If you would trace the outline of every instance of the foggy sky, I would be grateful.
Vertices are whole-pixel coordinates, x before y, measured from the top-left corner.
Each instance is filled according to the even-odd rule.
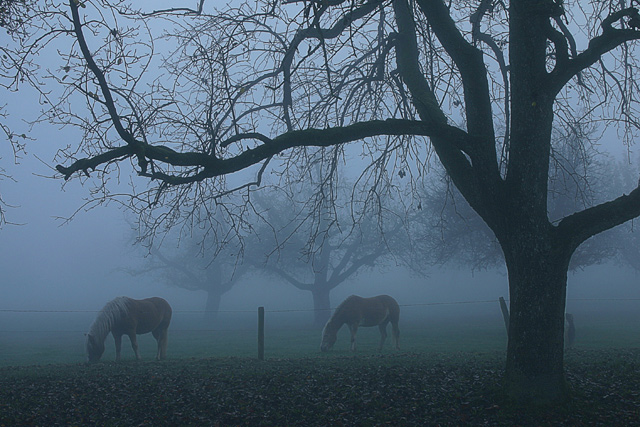
[[[24,132],[36,140],[28,143],[27,152],[15,166],[12,151],[4,138],[0,146],[0,166],[18,182],[5,179],[0,180],[0,193],[5,202],[16,207],[6,210],[7,220],[23,225],[5,225],[0,230],[0,309],[66,310],[99,309],[110,299],[122,295],[140,298],[156,295],[165,297],[176,310],[200,310],[204,308],[205,293],[167,287],[151,278],[133,277],[119,270],[139,264],[141,252],[131,245],[132,230],[125,220],[127,214],[114,204],[80,212],[68,225],[56,217],[70,217],[89,195],[90,186],[83,187],[78,179],[73,179],[63,187],[64,180],[45,178],[53,175],[54,155],[56,150],[74,142],[80,136],[73,130],[40,125],[31,131],[21,119],[33,119],[38,102],[25,85],[19,94],[3,94],[10,113],[9,122],[17,133]],[[360,275],[332,292],[331,306],[335,306],[351,293],[367,296],[383,293],[391,294],[402,304],[445,302],[508,298],[507,278],[504,271],[475,272],[454,268],[434,271],[428,278],[418,278],[392,270],[386,278],[378,274]],[[571,298],[640,298],[640,278],[637,274],[611,266],[595,266],[569,276],[567,311],[576,305]],[[223,296],[221,309],[252,309],[260,304],[273,309],[294,308],[309,308],[313,306],[310,293],[298,290],[289,284],[258,281],[254,283],[241,283]],[[623,148],[616,140],[602,147],[619,154]],[[16,105],[23,106],[22,110],[14,109]]]

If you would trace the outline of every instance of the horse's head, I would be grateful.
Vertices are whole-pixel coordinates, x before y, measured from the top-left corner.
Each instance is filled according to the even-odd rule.
[[[333,329],[326,326],[323,331],[321,344],[320,351],[325,352],[331,350],[337,339],[337,331],[331,330]]]
[[[97,340],[95,336],[88,334],[87,337],[86,349],[87,351],[88,363],[97,362],[101,357],[105,350],[104,341]]]

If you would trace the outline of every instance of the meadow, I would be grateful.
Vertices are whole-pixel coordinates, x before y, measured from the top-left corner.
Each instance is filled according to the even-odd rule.
[[[79,363],[85,360],[85,333],[96,313],[87,312],[33,313],[5,313],[5,319],[0,319],[3,329],[0,333],[0,366],[64,363]],[[479,312],[475,315],[447,316],[437,313],[427,316],[416,316],[417,309],[405,308],[401,325],[401,343],[403,351],[417,353],[427,352],[470,351],[488,352],[504,350],[506,343],[506,335],[502,319],[497,311],[491,317]],[[172,324],[169,330],[168,358],[213,357],[257,357],[257,312],[245,311],[221,312],[214,325],[203,325],[201,312],[174,312]],[[265,318],[265,358],[294,358],[318,356],[320,342],[321,328],[310,323],[310,313],[306,311],[267,311]],[[358,354],[376,353],[379,337],[378,328],[360,328],[358,335]],[[332,355],[348,355],[350,337],[347,328],[343,326],[338,335],[338,340]],[[150,334],[138,338],[142,358],[155,356],[155,341]],[[106,341],[106,350],[102,360],[109,361],[115,358],[113,340],[110,335]],[[128,338],[123,337],[123,359],[132,359],[133,355]],[[391,352],[391,335],[386,344],[386,351]]]
[[[503,352],[506,347],[506,333],[498,301],[467,304],[448,304],[403,306],[400,325],[402,351],[410,353],[456,353],[461,352],[484,353]],[[80,363],[85,361],[85,334],[96,315],[93,311],[22,312],[0,311],[0,366],[7,366]],[[257,310],[243,310],[221,311],[213,325],[204,323],[202,312],[175,310],[169,332],[168,358],[213,357],[257,357]],[[638,348],[640,344],[640,300],[606,307],[599,302],[590,301],[574,308],[577,335],[575,347],[582,349]],[[319,353],[321,328],[312,324],[312,313],[307,310],[278,310],[270,311],[267,307],[265,319],[265,358],[278,358],[322,357]],[[358,334],[358,354],[376,354],[379,337],[378,328],[360,328]],[[338,334],[338,341],[331,355],[349,355],[349,332],[344,326]],[[155,341],[150,334],[138,338],[143,359],[155,356]],[[102,361],[112,361],[115,356],[113,340],[110,335],[106,341],[106,349]],[[123,359],[134,359],[128,338],[123,337]],[[392,352],[389,335],[384,352]]]
[[[575,346],[566,351],[567,374],[572,400],[552,410],[509,406],[501,397],[500,386],[506,346],[505,329],[497,303],[490,305],[455,307],[404,307],[401,323],[401,350],[396,352],[388,341],[382,353],[377,352],[378,328],[360,328],[357,353],[350,353],[348,331],[343,327],[332,353],[319,353],[320,329],[310,324],[308,311],[266,311],[265,361],[257,360],[257,315],[250,311],[222,312],[213,328],[202,324],[200,312],[176,312],[170,331],[168,360],[155,363],[155,340],[149,335],[138,337],[143,361],[135,361],[127,337],[123,339],[123,362],[115,364],[112,337],[106,339],[107,350],[98,365],[84,365],[84,333],[96,313],[2,313],[0,337],[0,425],[400,425],[640,425],[640,322],[634,310],[600,311],[575,311],[577,334]]]

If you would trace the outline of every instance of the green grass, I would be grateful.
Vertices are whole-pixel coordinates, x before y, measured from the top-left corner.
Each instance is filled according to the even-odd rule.
[[[469,320],[455,324],[443,321],[435,323],[431,321],[425,326],[418,323],[401,324],[401,348],[403,352],[491,352],[505,349],[506,337],[503,325]],[[84,333],[80,331],[6,331],[0,332],[0,366],[25,365],[38,365],[56,363],[79,363],[85,360]],[[179,324],[169,330],[168,358],[215,357],[257,357],[257,330],[249,325],[235,325],[238,329],[200,330]],[[265,334],[265,358],[295,358],[319,356],[321,329],[307,326],[296,328],[277,319],[267,319]],[[376,354],[380,337],[377,328],[360,328],[357,337],[358,354]],[[142,359],[149,359],[155,357],[156,343],[150,334],[137,336]],[[338,355],[349,355],[350,336],[348,328],[344,327],[338,332],[338,340],[331,354]],[[105,342],[106,350],[102,360],[109,361],[115,358],[113,338],[109,335]],[[122,358],[134,359],[128,336],[123,338]],[[384,353],[394,353],[390,328],[388,327],[389,335],[385,344]],[[293,326],[302,324],[294,321]],[[51,328],[52,323],[46,323]]]
[[[257,333],[254,319],[221,319],[219,330],[202,328],[198,320],[177,317],[170,330],[167,361],[154,362],[156,343],[150,334],[138,336],[143,361],[136,362],[127,337],[123,337],[123,361],[115,364],[113,337],[107,337],[106,352],[99,364],[85,365],[84,334],[73,321],[56,322],[53,315],[21,323],[29,329],[20,331],[20,322],[8,323],[0,334],[0,425],[380,425],[581,425],[637,425],[640,418],[640,337],[637,320],[625,316],[611,317],[576,316],[578,337],[574,348],[566,352],[567,377],[571,388],[571,402],[543,412],[511,407],[502,400],[500,386],[505,357],[506,336],[501,317],[470,314],[454,316],[407,316],[401,324],[401,352],[392,348],[390,337],[382,353],[377,352],[379,336],[377,328],[359,328],[357,354],[350,353],[348,328],[341,329],[333,352],[319,353],[320,329],[306,326],[306,318],[288,318],[283,313],[267,313],[265,340],[265,363],[257,360]],[[86,326],[92,319],[86,318],[76,323]]]
[[[471,314],[467,316],[425,316],[421,319],[414,317],[400,323],[401,335],[401,353],[489,353],[502,352],[506,347],[506,335],[501,317]],[[20,323],[13,324],[0,330],[0,366],[14,366],[77,363],[85,361],[85,339],[83,331],[92,320],[85,315],[76,325],[68,318],[56,321],[62,314],[54,313],[48,317],[40,316],[23,323],[28,330],[19,331]],[[257,340],[256,321],[247,312],[243,320],[222,318],[217,329],[203,329],[198,318],[177,318],[169,332],[168,359],[218,357],[257,357]],[[337,343],[330,355],[320,355],[319,349],[321,330],[308,325],[308,320],[301,315],[286,313],[267,313],[265,337],[265,357],[275,359],[316,357],[349,356],[349,332],[345,326],[339,331]],[[639,319],[627,316],[591,317],[583,315],[576,318],[577,334],[575,348],[583,349],[627,348],[640,347]],[[360,328],[357,336],[358,354],[365,355],[377,354],[379,335],[377,328]],[[155,358],[156,343],[151,334],[138,336],[142,359]],[[111,361],[115,358],[113,338],[108,335],[103,361]],[[123,336],[122,358],[132,361],[133,355],[128,338]],[[389,335],[384,350],[384,354],[394,354],[389,328]]]

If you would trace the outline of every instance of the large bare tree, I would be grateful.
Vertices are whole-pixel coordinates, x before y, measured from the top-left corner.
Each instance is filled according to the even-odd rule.
[[[460,193],[488,226],[499,243],[508,269],[511,313],[505,375],[505,392],[516,401],[558,402],[566,396],[563,357],[563,330],[567,271],[574,250],[592,236],[640,215],[640,189],[635,186],[626,194],[550,221],[547,205],[553,124],[579,121],[618,126],[620,139],[629,144],[637,136],[637,42],[640,24],[638,10],[617,0],[593,2],[534,0],[447,2],[440,0],[267,0],[250,2],[222,11],[209,10],[203,0],[194,8],[134,11],[123,2],[69,0],[67,6],[51,1],[41,2],[42,13],[35,14],[42,31],[12,52],[14,70],[13,87],[23,80],[36,83],[44,106],[44,120],[80,126],[85,132],[82,141],[60,141],[64,149],[57,170],[66,179],[96,170],[107,190],[118,168],[130,163],[140,177],[152,180],[148,193],[139,193],[130,200],[143,213],[156,206],[151,224],[170,224],[182,217],[169,212],[190,212],[190,218],[206,219],[206,208],[223,206],[230,188],[244,192],[246,203],[225,211],[242,227],[243,213],[251,207],[250,189],[260,185],[264,172],[279,173],[284,185],[292,176],[303,177],[305,169],[320,155],[355,172],[369,188],[359,196],[364,208],[371,208],[382,191],[392,191],[397,184],[421,180],[432,148]],[[56,64],[37,69],[47,46],[56,47]],[[243,170],[253,177],[237,176]]]

